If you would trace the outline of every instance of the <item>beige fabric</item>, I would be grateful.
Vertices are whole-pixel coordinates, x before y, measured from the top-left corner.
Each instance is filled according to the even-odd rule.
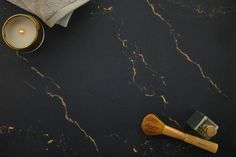
[[[59,24],[65,27],[66,27],[73,12],[76,9],[88,2],[90,0],[6,0],[32,13],[36,15],[44,21],[48,26],[52,27],[56,24]]]

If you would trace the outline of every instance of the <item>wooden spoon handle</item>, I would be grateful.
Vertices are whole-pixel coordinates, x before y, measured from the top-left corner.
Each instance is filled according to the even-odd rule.
[[[193,145],[208,151],[214,153],[216,153],[218,148],[218,144],[217,144],[213,142],[202,139],[192,135],[186,134],[186,136],[184,140],[185,142]]]

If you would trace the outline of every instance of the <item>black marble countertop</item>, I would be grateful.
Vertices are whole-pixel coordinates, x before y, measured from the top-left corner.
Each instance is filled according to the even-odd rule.
[[[236,124],[234,120],[236,116],[236,91],[236,0],[185,0],[102,0],[100,1],[92,1],[75,11],[67,28],[56,26],[49,29],[45,24],[46,32],[45,41],[40,49],[36,52],[24,55],[18,54],[6,46],[2,39],[0,39],[0,157],[72,157],[76,156],[85,157],[95,156],[108,157],[129,157],[133,156],[154,157],[203,157],[214,156],[221,157],[236,153]],[[168,125],[190,133],[194,133],[186,124],[187,119],[197,110],[203,112],[219,125],[218,134],[211,140],[219,144],[219,149],[217,153],[213,154],[176,140],[164,136],[146,137],[142,132],[140,126],[142,118],[149,113],[153,113],[157,115]],[[0,1],[0,25],[10,16],[17,13],[25,13],[26,12],[5,1]]]

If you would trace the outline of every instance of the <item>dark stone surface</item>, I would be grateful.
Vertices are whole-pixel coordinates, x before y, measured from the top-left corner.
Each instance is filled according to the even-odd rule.
[[[236,69],[236,2],[232,0],[190,0],[149,0],[149,5],[147,0],[103,0],[101,1],[93,1],[78,9],[73,15],[67,29],[57,26],[50,29],[46,26],[46,38],[44,44],[37,52],[20,56],[6,46],[1,38],[0,43],[0,157],[7,157],[21,156],[26,157],[65,157],[82,156],[123,157],[138,156],[155,157],[189,157],[228,156],[236,153],[235,136],[236,127],[234,119],[236,110],[235,103],[236,77],[235,73]],[[162,136],[156,137],[145,137],[140,128],[141,119],[148,113],[157,114],[164,122],[171,126],[190,133],[194,133],[186,124],[187,119],[193,114],[196,109],[207,115],[218,124],[220,128],[218,134],[212,140],[219,143],[219,152],[214,155],[179,141]],[[2,25],[9,16],[18,13],[26,13],[5,1],[0,1],[0,24]],[[93,139],[94,139],[100,151],[96,151]]]

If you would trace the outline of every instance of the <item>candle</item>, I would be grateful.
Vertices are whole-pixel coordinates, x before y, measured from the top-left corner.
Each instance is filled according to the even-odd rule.
[[[2,31],[2,35],[5,42],[9,47],[20,52],[30,52],[34,51],[40,47],[44,39],[44,31],[43,27],[40,22],[33,17],[29,15],[23,14],[16,14],[7,19],[3,26]]]

